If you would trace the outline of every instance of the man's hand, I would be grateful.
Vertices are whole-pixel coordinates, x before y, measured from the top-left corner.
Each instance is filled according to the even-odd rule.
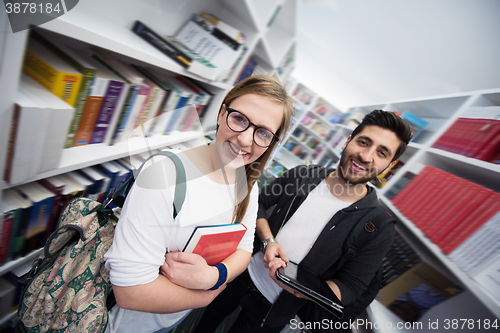
[[[181,252],[170,252],[165,255],[165,262],[160,269],[161,274],[166,277],[172,282],[185,288],[192,289],[199,289],[206,290],[213,287],[217,281],[219,276],[219,270],[214,266],[209,266],[206,262],[204,258],[197,254]]]
[[[285,253],[283,246],[282,246],[276,242],[272,242],[267,245],[266,250],[263,261],[266,268],[270,268],[270,263],[277,258],[281,258],[284,263],[286,263],[289,261]]]
[[[278,284],[281,288],[287,291],[297,297],[301,298],[308,299],[308,298],[301,294],[295,291],[286,285],[282,283],[277,279],[276,274],[277,269],[281,267],[286,267],[286,263],[280,258],[275,258],[274,260],[270,262],[269,267],[269,274],[273,281]]]

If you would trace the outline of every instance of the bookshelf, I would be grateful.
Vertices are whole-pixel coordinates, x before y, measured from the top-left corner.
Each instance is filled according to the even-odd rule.
[[[109,0],[104,2],[97,0],[89,0],[80,3],[67,13],[39,27],[61,35],[67,42],[67,46],[92,46],[109,52],[117,57],[138,65],[146,65],[161,72],[181,75],[193,79],[214,93],[210,107],[206,112],[201,125],[204,131],[175,132],[171,134],[154,137],[147,140],[137,138],[127,143],[121,143],[110,146],[95,144],[64,149],[60,162],[57,168],[36,175],[21,182],[11,184],[0,179],[0,199],[3,190],[19,185],[133,155],[180,144],[199,145],[206,142],[205,135],[213,136],[218,108],[225,94],[230,90],[248,58],[252,55],[258,56],[260,63],[269,74],[275,74],[278,66],[284,66],[285,61],[287,70],[278,76],[284,81],[294,65],[283,58],[293,59],[296,39],[296,29],[298,0],[267,1],[257,0],[193,0],[181,1],[169,0],[163,1]],[[247,50],[225,80],[221,81],[210,81],[189,72],[135,34],[131,30],[135,20],[140,20],[159,33],[165,35],[174,35],[194,13],[200,13],[205,11],[212,14],[245,34]],[[7,149],[10,121],[12,117],[14,100],[19,85],[24,53],[29,36],[29,31],[12,33],[6,13],[0,10],[0,48],[5,51],[0,56],[0,117],[5,120],[0,123],[0,171],[3,176]],[[15,261],[5,263],[0,266],[0,276],[19,265],[36,257],[39,252],[33,252],[27,256]],[[1,326],[9,319],[0,317]]]
[[[394,205],[387,195],[407,171],[418,172],[424,165],[430,165],[499,193],[500,165],[471,158],[431,147],[433,143],[470,107],[483,106],[500,106],[500,89],[489,89],[441,96],[428,97],[412,100],[405,100],[348,108],[346,119],[358,112],[366,114],[375,109],[394,111],[403,111],[408,110],[430,123],[422,133],[409,146],[405,154],[406,159],[405,163],[382,188],[377,190],[383,204],[397,215],[399,222],[396,227],[420,255],[442,273],[464,288],[464,292],[429,310],[420,320],[424,327],[411,326],[401,327],[402,332],[430,331],[427,321],[450,319],[472,319],[477,323],[486,320],[500,319],[500,302],[487,290],[466,274],[408,218]],[[385,323],[391,323],[394,329],[402,320],[377,302],[375,300],[367,311],[370,322],[384,323],[375,332],[387,332],[391,331]]]
[[[342,116],[342,112],[323,98],[298,81],[290,77],[286,84],[287,90],[294,99],[295,114],[293,123],[284,140],[277,148],[273,158],[274,163],[269,164],[271,169],[277,162],[288,170],[301,164],[322,164],[332,167],[340,158],[340,150],[336,150],[332,145],[332,141],[336,133],[343,133],[347,136],[350,130],[342,127],[336,123]]]

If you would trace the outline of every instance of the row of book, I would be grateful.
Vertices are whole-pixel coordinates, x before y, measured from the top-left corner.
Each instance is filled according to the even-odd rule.
[[[490,244],[491,249],[487,251],[483,249],[474,253],[475,264],[487,262],[493,259],[499,252],[497,247],[498,241],[498,235],[489,231],[492,225],[498,225],[498,213],[500,209],[500,194],[494,191],[444,171],[428,164],[417,175],[408,171],[394,187],[400,189],[388,191],[387,195],[395,206],[410,220],[433,242],[441,249],[444,254],[456,261],[459,267],[467,267],[470,263],[467,258],[461,255],[464,251],[462,247],[468,248],[471,244],[467,239],[481,237],[479,242],[483,247],[487,240],[491,240]],[[471,271],[465,268],[466,273]]]
[[[309,113],[307,113],[303,118],[300,123],[319,136],[323,138],[327,136],[330,132],[331,128],[327,126],[321,121],[314,116],[313,116]]]
[[[16,99],[12,121],[5,170],[4,179],[13,185],[39,173],[56,168],[59,164],[63,149],[90,144],[115,144],[129,140],[135,128],[141,127],[147,136],[165,135],[173,132],[194,130],[200,127],[200,122],[214,95],[198,82],[189,78],[131,64],[102,50],[85,49],[79,50],[67,47],[63,37],[41,29],[33,29],[28,43],[18,95]],[[32,160],[30,151],[39,158]],[[55,96],[63,102],[58,101],[49,95]]]
[[[134,165],[138,165],[145,158],[140,156],[133,156],[103,163],[95,166],[89,167],[9,188],[4,190],[0,202],[2,215],[0,222],[0,264],[24,256],[34,250],[41,248],[52,232],[55,230],[59,214],[68,201],[76,197],[87,197],[102,202],[107,194],[118,189],[133,173]]]
[[[410,322],[417,322],[422,316],[422,315],[433,307],[463,291],[461,287],[445,276],[426,262],[396,230],[396,232],[391,246],[383,261],[383,270],[382,287],[376,298],[379,302],[405,321]]]
[[[132,28],[133,32],[190,72],[209,80],[225,82],[242,60],[247,50],[245,34],[209,13],[203,12],[199,14],[193,14],[189,20],[172,36],[162,35],[142,22],[136,21]]]
[[[488,107],[469,107],[436,141],[433,145],[433,147],[469,157],[498,164],[500,163],[500,106],[490,106]]]

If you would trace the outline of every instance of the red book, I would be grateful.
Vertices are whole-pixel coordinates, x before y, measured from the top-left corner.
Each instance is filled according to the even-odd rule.
[[[433,147],[449,151],[452,151],[452,147],[456,144],[454,144],[462,128],[466,122],[466,118],[458,118],[440,137],[433,145]]]
[[[474,210],[491,195],[492,191],[479,185],[472,183],[471,188],[462,199],[457,201],[457,208],[442,226],[432,234],[431,239],[433,242],[437,244],[450,233],[455,229],[459,229],[463,226],[463,222],[469,215],[473,214]]]
[[[418,173],[412,181],[408,184],[393,198],[392,202],[400,211],[404,213],[405,207],[409,202],[410,198],[414,199],[414,191],[422,186],[425,180],[433,167],[431,166],[426,166]]]
[[[425,214],[429,211],[429,208],[434,207],[433,201],[436,199],[436,195],[441,192],[443,187],[449,184],[448,181],[451,175],[439,169],[435,169],[431,169],[431,174],[427,177],[428,181],[425,185],[426,189],[424,193],[423,191],[418,197],[413,198],[414,203],[411,207],[407,213],[408,218],[412,220],[417,226],[422,223],[422,219]]]
[[[441,221],[443,212],[453,207],[453,204],[457,197],[457,193],[463,190],[466,180],[456,176],[450,175],[451,177],[446,179],[446,183],[442,186],[439,192],[435,196],[431,206],[430,204],[428,213],[421,223],[417,226],[429,237],[429,230]]]
[[[202,226],[196,227],[186,245],[183,252],[195,253],[201,255],[206,261],[208,265],[215,265],[234,253],[245,233],[247,229],[243,224],[240,223],[236,224],[231,224],[208,226]]]
[[[487,120],[485,119],[483,124],[474,134],[470,134],[473,139],[470,142],[460,153],[466,156],[471,157],[475,157],[494,137],[500,133],[500,120]]]
[[[491,195],[485,200],[470,214],[462,221],[460,228],[454,228],[451,232],[441,239],[441,241],[437,244],[447,256],[449,254],[454,250],[485,223],[493,217],[500,209],[500,194],[495,192],[491,192]]]
[[[489,162],[494,159],[496,155],[500,152],[500,128],[499,131],[494,138],[485,145],[474,157],[475,158],[485,161]]]
[[[480,130],[483,127],[488,123],[487,119],[462,118],[461,118],[462,120],[461,125],[458,131],[456,132],[455,137],[451,143],[450,151],[456,153],[460,153],[470,142]]]

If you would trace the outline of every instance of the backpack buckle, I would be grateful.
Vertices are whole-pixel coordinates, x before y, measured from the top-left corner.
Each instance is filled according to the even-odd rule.
[[[364,228],[366,231],[370,233],[375,231],[376,230],[376,226],[370,221],[369,221],[365,224]]]

